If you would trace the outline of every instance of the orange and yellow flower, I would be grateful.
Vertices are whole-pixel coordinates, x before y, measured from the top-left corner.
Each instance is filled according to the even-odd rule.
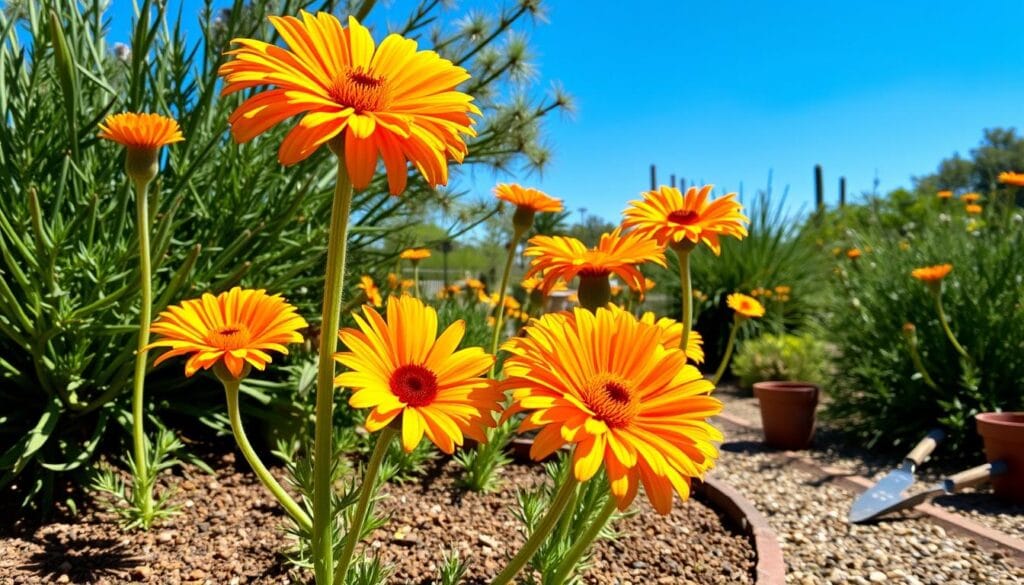
[[[263,290],[249,290],[236,287],[217,296],[207,293],[199,299],[187,300],[178,305],[168,307],[152,325],[152,333],[162,337],[147,346],[146,350],[163,347],[170,349],[157,358],[155,365],[176,356],[189,355],[185,368],[185,374],[190,377],[200,369],[208,369],[221,363],[236,380],[244,376],[247,365],[262,371],[272,358],[268,352],[274,351],[287,354],[286,344],[303,342],[299,331],[307,326],[305,320],[279,295],[269,295]]]
[[[588,481],[604,465],[618,509],[625,510],[634,499],[641,484],[654,508],[663,515],[671,511],[674,491],[684,500],[689,496],[691,478],[702,478],[719,454],[713,443],[724,438],[706,419],[721,411],[722,403],[708,395],[714,388],[693,365],[688,365],[682,350],[662,345],[662,330],[657,325],[639,321],[627,312],[598,308],[595,313],[585,310],[543,316],[526,327],[526,336],[511,339],[503,348],[511,354],[505,363],[503,388],[512,391],[513,404],[505,414],[529,411],[518,431],[538,430],[530,454],[535,459],[543,459],[567,443],[573,444],[573,474],[578,481]]]
[[[859,259],[862,255],[862,251],[857,248],[852,248],[846,251],[846,255],[849,259],[854,260]]]
[[[1024,173],[1010,172],[1001,172],[998,176],[998,181],[1003,184],[1015,186],[1024,186]]]
[[[948,199],[952,198],[953,194],[954,193],[950,190],[939,190],[936,195],[940,199]]]
[[[959,198],[966,204],[974,204],[981,200],[981,195],[978,193],[971,192],[973,193],[966,193]]]
[[[509,184],[503,183],[496,186],[493,191],[496,198],[514,205],[519,209],[531,212],[559,212],[563,210],[563,204],[560,199],[554,198],[537,189],[523,187],[517,184]]]
[[[359,328],[345,328],[338,333],[347,351],[336,353],[334,358],[348,369],[335,378],[335,385],[353,389],[349,402],[354,408],[370,408],[365,424],[370,433],[380,430],[400,416],[403,449],[410,453],[424,436],[449,455],[468,436],[481,442],[487,441],[483,429],[495,426],[494,413],[501,409],[502,394],[493,381],[480,376],[489,370],[495,359],[478,347],[456,350],[465,333],[465,321],[458,320],[438,336],[437,311],[416,298],[406,296],[389,298],[386,321],[373,307],[363,306],[363,316],[353,315]]]
[[[707,185],[699,189],[690,187],[684,195],[674,187],[662,186],[656,191],[646,192],[642,200],[631,201],[629,206],[623,213],[624,217],[623,226],[655,238],[662,247],[683,244],[696,245],[704,241],[716,255],[720,254],[719,236],[730,236],[741,239],[747,235],[748,218],[742,214],[742,205],[735,200],[736,194],[731,193],[708,202],[713,185]]]
[[[727,298],[727,305],[736,312],[737,315],[744,318],[757,318],[761,317],[765,314],[765,310],[762,304],[755,299],[747,295],[740,293],[732,293]]]
[[[146,149],[154,150],[166,145],[185,141],[177,121],[171,118],[157,114],[147,113],[135,113],[127,112],[108,116],[99,126],[101,131],[98,136],[105,139],[111,140],[129,148]]]
[[[242,144],[289,118],[304,115],[281,142],[278,155],[281,164],[292,165],[305,159],[328,141],[336,152],[343,151],[346,166],[354,188],[365,189],[373,178],[379,159],[383,159],[392,195],[405,191],[408,162],[412,162],[431,186],[448,183],[448,158],[461,162],[467,151],[464,136],[475,136],[471,114],[480,114],[471,97],[454,89],[469,77],[468,72],[431,51],[419,51],[416,42],[392,33],[377,46],[367,29],[350,16],[346,29],[336,17],[324,11],[314,15],[303,11],[300,18],[270,16],[270,21],[287,46],[281,47],[250,38],[233,39],[238,48],[228,52],[235,57],[218,70],[224,81],[223,96],[262,86],[271,88],[256,92],[232,113],[229,119],[234,140]]]
[[[360,283],[356,286],[365,294],[367,302],[371,304],[375,307],[381,307],[383,300],[379,289],[371,277],[367,275],[363,275],[360,279]]]
[[[967,214],[973,215],[978,215],[982,213],[983,209],[982,205],[974,204],[969,204],[964,207]]]
[[[656,318],[653,312],[647,311],[641,315],[640,322],[657,325],[662,331],[661,343],[668,349],[681,347],[681,342],[683,323],[667,317]],[[685,351],[687,359],[698,364],[704,362],[705,357],[702,346],[703,340],[699,332],[691,330]]]
[[[655,241],[637,232],[622,234],[622,228],[616,228],[613,232],[602,235],[597,246],[589,249],[579,240],[571,237],[538,235],[530,239],[524,255],[533,259],[525,277],[538,276],[542,278],[541,288],[546,294],[552,291],[559,280],[570,282],[577,276],[607,276],[614,274],[621,278],[633,289],[643,289],[645,281],[637,266],[645,262],[653,262],[663,267],[665,263],[662,247]]]
[[[927,283],[936,283],[941,281],[953,270],[953,265],[948,263],[941,264],[917,268],[911,271],[912,277],[920,281]]]
[[[410,248],[401,252],[400,257],[402,259],[409,260],[415,263],[419,261],[430,257],[432,252],[427,248]]]

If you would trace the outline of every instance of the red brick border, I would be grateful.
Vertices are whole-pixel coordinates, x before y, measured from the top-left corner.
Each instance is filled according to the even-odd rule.
[[[717,507],[746,534],[752,539],[757,557],[755,570],[757,585],[785,585],[785,562],[777,536],[764,516],[736,490],[723,481],[708,477],[703,483],[694,483],[694,490],[700,493]]]
[[[1024,567],[1024,540],[986,526],[965,516],[951,512],[943,507],[927,503],[916,506],[914,509],[933,522],[961,535],[972,539],[983,549],[1001,553]],[[790,451],[778,451],[777,456],[806,471],[854,493],[860,493],[873,486],[874,482],[867,478],[853,473],[845,469],[822,465],[802,452]],[[757,430],[750,422],[743,418],[721,412],[717,417],[731,424]]]

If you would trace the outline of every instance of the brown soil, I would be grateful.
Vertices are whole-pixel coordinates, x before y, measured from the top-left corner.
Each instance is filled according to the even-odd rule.
[[[147,532],[124,532],[93,504],[86,505],[78,517],[30,527],[27,519],[0,518],[0,584],[72,583],[105,584],[144,582],[172,585],[282,584],[311,582],[310,574],[293,570],[281,556],[293,543],[283,531],[284,518],[279,508],[242,463],[236,466],[234,454],[221,456],[215,477],[188,466],[166,480],[178,486],[174,501],[182,506],[180,514]],[[545,481],[539,467],[515,465],[505,469],[503,489],[493,494],[466,493],[454,487],[455,464],[448,462],[419,482],[388,486],[380,508],[392,516],[386,526],[371,536],[367,546],[396,568],[391,583],[433,583],[442,554],[454,548],[470,563],[466,584],[486,583],[523,541],[510,507],[516,503],[515,491]],[[660,518],[640,496],[636,514],[617,523],[620,539],[598,544],[584,583],[600,584],[657,583],[672,584],[751,583],[755,555],[747,538],[732,531],[718,514],[696,498],[675,506],[670,516]],[[0,514],[11,516],[15,513],[7,507]]]

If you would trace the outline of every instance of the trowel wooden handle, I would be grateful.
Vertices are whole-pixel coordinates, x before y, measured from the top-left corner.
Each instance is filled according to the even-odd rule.
[[[991,475],[997,475],[1005,471],[1005,464],[1001,460],[994,463],[987,463],[955,474],[947,478],[943,481],[944,487],[949,494],[964,488],[982,484],[989,480]]]
[[[944,437],[944,432],[939,429],[934,429],[927,434],[913,449],[905,458],[911,461],[916,465],[921,465],[926,458],[932,453],[938,444]]]

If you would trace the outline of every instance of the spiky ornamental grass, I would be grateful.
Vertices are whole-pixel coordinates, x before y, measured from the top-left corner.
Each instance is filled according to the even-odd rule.
[[[187,140],[166,153],[161,174],[150,188],[155,313],[183,298],[249,283],[285,294],[307,315],[317,303],[333,174],[326,171],[327,152],[318,152],[289,172],[283,172],[267,142],[280,143],[284,128],[240,147],[226,138],[228,115],[242,101],[238,97],[220,98],[214,79],[231,37],[272,38],[266,15],[321,9],[321,3],[289,1],[281,5],[262,0],[198,16],[201,36],[186,38],[183,31],[192,15],[166,15],[162,4],[144,1],[129,46],[112,46],[104,37],[103,1],[59,2],[52,16],[37,0],[26,0],[0,13],[0,217],[0,413],[0,485],[13,483],[45,497],[54,473],[75,470],[91,460],[131,383],[132,350],[138,319],[138,277],[130,192],[123,180],[123,162],[115,145],[100,144],[97,125],[110,113],[129,110],[169,112],[179,120]],[[521,35],[511,34],[540,9],[536,2],[513,3],[494,17],[480,17],[476,33],[438,2],[425,0],[415,6],[394,32],[436,47],[443,56],[468,69],[482,115],[462,168],[479,165],[509,170],[536,166],[546,161],[541,127],[545,117],[570,103],[561,92],[539,97],[530,82],[529,51]],[[458,203],[458,190],[434,191],[412,173],[402,201],[381,197],[387,188],[383,173],[355,198],[350,247],[350,283],[393,259],[396,250],[382,243],[445,206],[450,238],[465,232],[494,209]],[[168,395],[165,390],[183,383],[180,376],[151,372],[146,386],[155,400],[169,400],[169,407],[215,425],[226,424],[213,414],[219,405],[196,409],[187,390]],[[451,26],[433,27],[441,15]]]

